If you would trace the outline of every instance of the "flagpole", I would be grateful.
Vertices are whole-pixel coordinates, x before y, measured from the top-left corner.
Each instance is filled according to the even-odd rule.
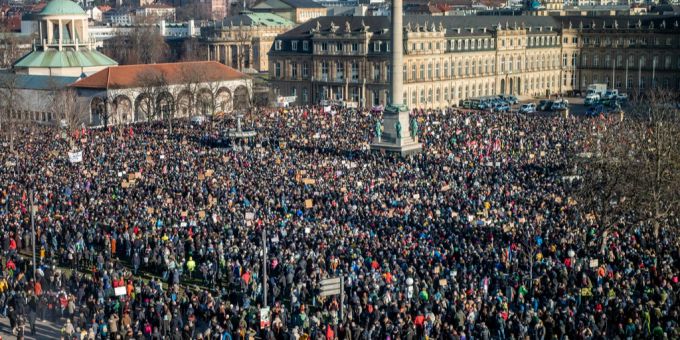
[[[657,60],[655,55],[653,58],[653,64],[652,81],[652,87],[655,87],[655,72],[656,60]]]
[[[626,63],[625,76],[625,80],[624,80],[626,83],[625,87],[627,91],[628,89],[628,71],[629,63],[629,59],[626,59]]]
[[[614,89],[616,88],[615,77],[615,72],[616,62],[617,62],[616,58],[613,58],[612,73],[612,89]]]
[[[640,94],[641,80],[641,57],[638,62],[639,67],[638,68],[638,95]]]

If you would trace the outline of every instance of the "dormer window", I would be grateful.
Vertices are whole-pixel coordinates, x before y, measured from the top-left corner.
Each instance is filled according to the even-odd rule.
[[[280,51],[282,48],[282,42],[281,40],[277,40],[275,43],[275,50]]]

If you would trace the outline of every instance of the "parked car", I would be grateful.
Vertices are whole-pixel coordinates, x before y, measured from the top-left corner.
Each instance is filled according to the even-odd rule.
[[[551,110],[552,104],[553,106],[553,101],[549,100],[540,100],[538,105],[537,109],[541,111],[547,111]]]
[[[505,112],[510,110],[510,105],[506,103],[500,103],[502,104],[498,104],[495,108],[495,111],[500,112]]]
[[[568,103],[566,100],[563,99],[553,102],[551,109],[553,111],[559,111],[566,110],[568,107]]]
[[[519,112],[524,113],[534,113],[536,110],[536,104],[534,103],[526,103],[528,104],[524,104],[520,107]]]

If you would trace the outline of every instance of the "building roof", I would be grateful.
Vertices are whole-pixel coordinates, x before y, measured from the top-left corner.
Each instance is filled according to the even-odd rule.
[[[241,25],[246,26],[295,26],[294,22],[272,13],[264,13],[244,12],[236,16],[225,17],[222,21],[222,26],[227,26],[232,25],[237,26]]]
[[[82,67],[107,66],[117,65],[116,61],[99,52],[94,50],[90,51],[86,50],[72,51],[57,51],[55,50],[41,51],[36,50],[29,53],[15,62],[14,67],[25,68],[59,68]]]
[[[70,85],[80,78],[76,77],[65,77],[57,76],[35,75],[18,74],[7,72],[0,72],[0,88],[9,82],[14,82],[17,89],[48,90],[58,89]]]
[[[77,4],[69,0],[51,0],[42,10],[40,13],[42,15],[67,15],[80,14],[84,15],[86,14],[82,8]]]
[[[78,88],[109,89],[119,89],[139,87],[141,79],[147,74],[153,74],[162,75],[167,85],[182,84],[187,82],[185,76],[194,77],[202,82],[209,82],[242,79],[248,76],[232,68],[218,62],[212,61],[197,61],[195,62],[182,62],[174,63],[129,65],[109,67],[96,73],[71,85]]]
[[[578,28],[581,21],[585,28],[590,28],[591,23],[595,23],[596,27],[602,27],[604,22],[611,27],[616,19],[620,28],[624,28],[627,23],[631,29],[640,20],[643,27],[647,28],[652,20],[657,28],[665,27],[666,30],[678,29],[673,27],[675,20],[680,20],[680,16],[623,16],[585,17],[565,16],[561,17],[551,16],[506,16],[490,15],[456,16],[407,15],[403,20],[404,27],[410,25],[415,28],[417,23],[421,28],[426,25],[429,29],[434,23],[438,30],[439,25],[446,29],[446,37],[452,37],[466,35],[470,36],[489,35],[500,25],[503,29],[517,27],[545,27],[544,33],[550,32],[546,28],[551,27],[555,31],[568,27]],[[374,34],[373,38],[389,37],[391,27],[390,18],[385,16],[355,16],[351,17],[343,16],[327,16],[313,19],[278,36],[277,39],[303,39],[311,37],[311,31],[317,27],[317,22],[321,32],[329,31],[332,23],[338,27],[339,32],[344,32],[346,21],[353,32],[361,29],[364,24],[368,27],[368,31]],[[483,28],[487,28],[487,33],[483,33]],[[661,24],[665,21],[665,25]]]
[[[251,8],[256,9],[270,9],[274,10],[279,9],[287,9],[294,8],[292,9],[305,8],[325,8],[322,5],[311,0],[262,0],[256,4]]]

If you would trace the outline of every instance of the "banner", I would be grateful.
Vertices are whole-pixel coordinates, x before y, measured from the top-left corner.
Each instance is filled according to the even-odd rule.
[[[82,151],[77,151],[79,152],[69,152],[68,154],[70,163],[77,163],[82,162],[83,158]]]
[[[115,296],[124,296],[128,293],[126,293],[126,287],[124,286],[120,286],[122,287],[118,287],[114,288],[114,292]]]

